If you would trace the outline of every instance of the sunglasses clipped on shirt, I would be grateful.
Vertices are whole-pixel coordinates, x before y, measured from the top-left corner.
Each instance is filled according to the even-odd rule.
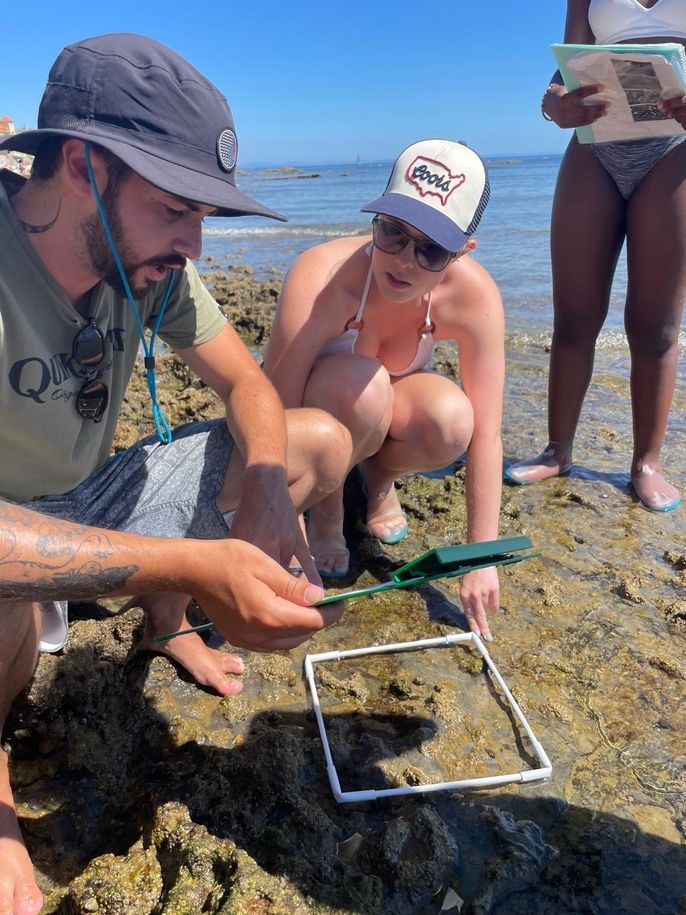
[[[439,272],[446,268],[456,255],[429,239],[421,240],[409,235],[402,227],[377,215],[372,219],[372,235],[374,245],[383,252],[392,255],[397,254],[405,248],[410,241],[413,245],[414,258],[418,266],[432,272]]]
[[[72,350],[73,361],[83,370],[87,373],[97,372],[97,368],[102,362],[105,356],[105,339],[94,318],[90,318],[88,324],[80,329],[73,341]],[[97,378],[86,381],[79,391],[76,397],[76,408],[79,416],[97,423],[101,421],[108,403],[109,393],[107,385],[102,379]]]

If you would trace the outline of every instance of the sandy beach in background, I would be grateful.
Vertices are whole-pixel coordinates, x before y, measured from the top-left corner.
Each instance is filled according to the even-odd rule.
[[[666,514],[649,514],[627,490],[631,437],[626,357],[600,350],[584,410],[572,473],[537,486],[504,488],[501,536],[528,535],[541,556],[502,570],[502,608],[494,620],[490,654],[553,763],[549,782],[473,793],[442,793],[352,805],[336,804],[327,781],[325,761],[301,671],[304,654],[462,632],[457,580],[350,602],[342,621],[293,653],[265,656],[245,652],[245,692],[224,700],[197,689],[165,659],[134,652],[143,627],[141,610],[119,611],[124,601],[73,607],[69,642],[62,656],[42,656],[33,686],[17,705],[5,733],[22,827],[47,898],[45,912],[120,915],[222,913],[342,915],[596,913],[659,915],[686,912],[686,702],[686,508]],[[495,772],[502,765],[532,766],[531,751],[483,670],[460,651],[388,656],[386,665],[335,670],[324,685],[334,747],[342,770],[377,787]],[[411,523],[408,540],[383,550],[359,526],[359,493],[349,488],[348,530],[356,545],[347,588],[385,580],[393,566],[431,547],[462,542],[465,521],[463,471],[404,480],[399,491]],[[509,350],[503,439],[507,461],[534,453],[544,441],[547,355],[544,339],[519,340]],[[255,282],[247,272],[209,278],[234,325],[257,352],[265,342],[279,281]],[[157,382],[162,405],[173,424],[219,414],[215,399],[171,357],[164,357]],[[686,391],[678,386],[665,453],[666,474],[686,494]],[[127,396],[117,448],[150,430],[148,398],[139,377]],[[452,373],[452,352],[442,348],[438,368]]]

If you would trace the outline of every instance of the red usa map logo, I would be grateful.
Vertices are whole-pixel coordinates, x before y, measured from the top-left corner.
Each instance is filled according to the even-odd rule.
[[[421,196],[431,195],[439,197],[443,206],[447,204],[448,199],[454,190],[465,182],[465,175],[461,173],[454,174],[441,162],[418,155],[408,167],[405,174],[406,179],[418,190]]]

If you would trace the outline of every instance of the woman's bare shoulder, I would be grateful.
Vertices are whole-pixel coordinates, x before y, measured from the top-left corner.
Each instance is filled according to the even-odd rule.
[[[440,285],[440,292],[435,297],[435,310],[431,312],[438,325],[440,334],[457,339],[466,333],[471,334],[485,323],[496,330],[502,326],[504,320],[502,302],[497,285],[486,269],[477,261],[469,255],[465,255],[452,265]]]
[[[486,299],[493,299],[500,302],[500,296],[498,288],[492,276],[480,262],[470,255],[466,254],[454,263],[448,272],[447,278],[449,283],[450,297],[463,301],[482,301]]]
[[[309,249],[298,256],[289,270],[280,299],[280,311],[286,310],[290,313],[306,314],[325,322],[330,318],[335,323],[341,311],[353,307],[355,295],[359,296],[364,282],[364,273],[368,268],[369,260],[365,253],[369,238],[360,236],[334,239]]]
[[[348,236],[328,241],[308,249],[299,255],[295,260],[290,271],[306,272],[311,275],[332,276],[345,268],[355,256],[362,252],[369,242],[369,238],[365,236]]]

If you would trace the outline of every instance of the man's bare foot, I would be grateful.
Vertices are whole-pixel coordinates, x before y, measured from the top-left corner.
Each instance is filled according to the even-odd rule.
[[[17,818],[9,780],[7,754],[0,750],[0,913],[7,913],[13,915],[37,915],[43,904],[43,896],[36,883],[31,862],[22,838]]]
[[[395,544],[407,537],[408,529],[407,517],[401,506],[394,484],[391,482],[390,487],[383,489],[368,488],[367,497],[367,513],[366,522],[369,532],[383,543],[388,544]]]
[[[349,569],[349,553],[343,533],[343,523],[344,519],[342,504],[339,512],[333,513],[326,511],[321,503],[311,507],[308,512],[307,535],[307,541],[317,569],[322,576],[335,578],[347,576]]]
[[[165,655],[185,669],[200,685],[211,688],[223,696],[241,693],[244,684],[230,675],[241,675],[244,671],[244,664],[238,656],[208,647],[197,633],[191,633],[163,642],[154,642],[154,636],[191,627],[185,612],[190,600],[186,595],[170,594],[143,595],[129,602],[128,606],[141,606],[146,612],[146,628],[144,636],[138,646],[139,650],[148,650]]]
[[[524,485],[538,482],[567,473],[571,466],[571,461],[558,456],[554,447],[549,446],[538,456],[530,460],[516,462],[504,470],[503,475],[507,481],[520,485]]]
[[[652,467],[647,464],[642,464],[631,476],[631,483],[641,503],[651,511],[662,512],[673,510],[680,504],[681,498],[677,489],[665,479],[659,467]]]

